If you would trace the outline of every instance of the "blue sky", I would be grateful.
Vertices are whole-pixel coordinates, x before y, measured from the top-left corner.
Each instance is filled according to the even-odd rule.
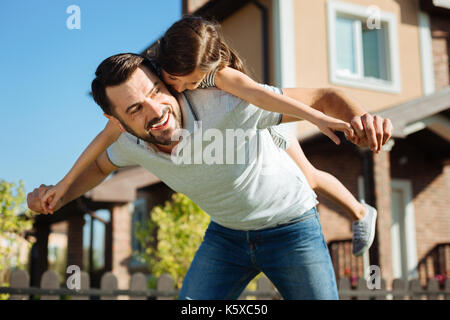
[[[107,57],[120,52],[140,52],[162,35],[170,25],[181,17],[181,0],[129,0],[125,1],[89,0],[35,0],[1,1],[0,8],[0,108],[0,179],[12,182],[24,181],[27,193],[41,184],[54,184],[62,178],[88,144],[106,124],[106,119],[99,108],[88,94],[95,70],[99,63]],[[70,5],[77,5],[80,9],[80,29],[69,30],[65,22],[72,15],[65,12]]]

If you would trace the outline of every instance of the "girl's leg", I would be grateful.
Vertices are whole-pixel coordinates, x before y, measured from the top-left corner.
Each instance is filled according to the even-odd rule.
[[[289,148],[285,150],[296,163],[300,167],[312,189],[325,196],[339,205],[344,208],[349,215],[352,221],[360,220],[365,214],[365,208],[337,178],[326,172],[317,169],[309,162],[304,153],[294,134],[291,134]]]

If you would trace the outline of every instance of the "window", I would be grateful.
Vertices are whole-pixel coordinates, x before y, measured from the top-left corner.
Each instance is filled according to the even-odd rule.
[[[93,212],[90,214],[85,214],[84,217],[85,223],[83,227],[83,270],[91,272],[101,270],[105,268],[106,232],[106,226],[110,221],[110,212],[104,209]]]
[[[135,254],[139,252],[143,252],[144,249],[138,239],[137,239],[135,234],[136,230],[136,223],[142,224],[146,222],[148,215],[147,207],[147,203],[145,198],[139,198],[133,203],[132,210],[132,252],[133,252],[130,263],[130,266],[135,267],[145,265]]]
[[[335,84],[396,93],[400,92],[399,63],[397,39],[397,23],[395,14],[384,12],[375,7],[364,7],[338,1],[328,0],[328,37],[329,47],[330,81]]]

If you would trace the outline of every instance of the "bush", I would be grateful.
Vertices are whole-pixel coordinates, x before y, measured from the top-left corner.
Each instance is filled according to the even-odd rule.
[[[21,180],[18,185],[0,179],[0,286],[8,286],[10,271],[13,267],[22,269],[25,267],[21,262],[18,256],[20,250],[20,246],[25,242],[29,250],[31,243],[25,241],[23,237],[25,232],[32,228],[31,211],[26,208],[25,203],[25,198],[23,182]],[[6,298],[6,295],[1,295],[0,299]]]
[[[151,211],[150,216],[145,223],[136,222],[136,230],[135,235],[144,250],[141,252],[134,252],[140,259],[148,265],[149,271],[152,276],[158,277],[165,273],[170,274],[173,278],[177,289],[181,288],[182,281],[198,248],[202,241],[204,233],[209,223],[210,219],[208,215],[197,205],[191,200],[183,194],[177,193],[172,196],[172,201],[166,202],[164,206],[157,206]]]

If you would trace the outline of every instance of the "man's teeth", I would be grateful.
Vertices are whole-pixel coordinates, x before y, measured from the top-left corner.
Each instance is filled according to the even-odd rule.
[[[160,120],[162,121],[151,126],[151,128],[154,128],[162,125],[167,121],[169,116],[169,112],[168,111],[162,120]]]

